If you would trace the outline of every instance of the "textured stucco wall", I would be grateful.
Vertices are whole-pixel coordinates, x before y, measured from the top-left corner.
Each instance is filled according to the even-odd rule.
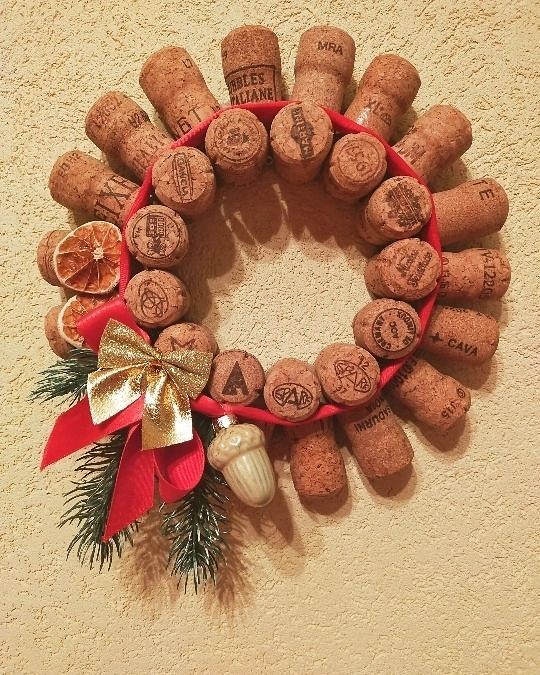
[[[343,0],[222,2],[7,0],[1,10],[3,113],[1,151],[2,301],[1,456],[0,671],[8,673],[426,673],[538,673],[538,550],[535,544],[538,496],[539,245],[537,176],[538,119],[534,75],[539,66],[533,1],[421,0],[354,3]],[[414,109],[418,112],[439,101],[457,104],[472,120],[476,140],[463,162],[445,178],[448,185],[467,176],[494,175],[508,188],[513,209],[502,236],[491,239],[511,257],[515,279],[504,303],[483,306],[502,320],[502,341],[493,365],[467,371],[445,365],[474,390],[474,404],[462,434],[442,439],[406,424],[417,453],[410,482],[394,497],[372,489],[346,454],[351,495],[334,514],[308,512],[298,503],[286,465],[275,455],[281,491],[272,506],[262,513],[236,510],[233,563],[219,591],[183,596],[162,569],[156,519],[149,518],[138,538],[138,545],[108,574],[97,575],[64,558],[70,532],[55,529],[74,463],[66,460],[41,476],[37,468],[41,447],[56,410],[51,404],[38,407],[25,402],[36,371],[53,360],[41,331],[42,314],[57,300],[57,291],[41,282],[33,262],[36,239],[46,229],[73,223],[72,216],[49,199],[46,178],[54,158],[74,146],[99,154],[82,133],[87,107],[105,90],[120,88],[151,110],[136,82],[145,56],[168,43],[182,44],[195,56],[212,90],[224,101],[226,92],[220,72],[219,41],[231,28],[245,22],[263,22],[280,36],[284,71],[290,86],[298,34],[308,26],[328,21],[349,30],[358,42],[356,77],[375,53],[395,50],[416,63],[424,81]],[[241,345],[261,356],[266,365],[287,353],[311,359],[323,344],[349,336],[349,320],[366,297],[360,274],[364,261],[355,248],[347,209],[339,211],[312,186],[295,191],[267,176],[257,187],[223,194],[215,211],[197,225],[192,261],[183,270],[195,296],[196,310],[218,333],[222,346]]]

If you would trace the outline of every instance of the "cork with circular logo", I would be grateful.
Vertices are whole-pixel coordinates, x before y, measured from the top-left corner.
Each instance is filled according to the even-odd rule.
[[[278,361],[267,373],[264,389],[264,399],[268,410],[277,416],[290,421],[301,421],[306,419],[316,412],[320,402],[321,392],[321,386],[313,368],[306,362],[292,358],[285,358]]]
[[[432,205],[429,190],[413,178],[405,176],[397,176],[385,180],[366,201],[361,202],[358,215],[357,228],[359,234],[365,241],[377,245],[385,244],[397,240],[411,237],[418,233],[427,223],[431,217]]]
[[[333,148],[324,172],[324,184],[327,191],[336,198],[348,202],[353,202],[365,196],[379,185],[385,176],[387,167],[386,151],[382,143],[372,135],[363,132],[356,134],[347,134],[337,141]]]
[[[154,346],[163,353],[182,350],[192,350],[204,352],[209,352],[215,355],[218,351],[218,346],[215,338],[211,331],[204,326],[188,322],[184,322],[169,326],[162,331],[155,342]]]
[[[263,390],[265,379],[264,371],[259,361],[251,354],[243,350],[229,350],[220,353],[213,360],[211,373],[208,384],[208,390],[211,397],[218,402],[231,404],[248,405],[254,402],[261,394]]]
[[[61,282],[59,281],[55,271],[53,261],[55,249],[57,245],[69,232],[69,230],[52,230],[44,234],[39,241],[37,249],[36,258],[38,269],[43,279],[53,286],[61,286]]]
[[[357,313],[353,321],[353,331],[356,344],[366,349],[374,355],[382,358],[391,359],[400,358],[412,352],[418,344],[420,339],[421,327],[419,316],[411,306],[398,300],[380,299],[368,304]]]
[[[242,109],[230,109],[224,111],[219,117],[211,122],[208,128],[205,139],[205,149],[208,156],[214,165],[216,172],[224,182],[233,184],[242,185],[255,180],[261,172],[267,158],[269,145],[268,134],[265,127],[252,112]]]
[[[332,147],[333,135],[333,127],[330,118],[322,108],[310,102],[290,104],[281,109],[274,118],[270,131],[270,141],[274,156],[274,164],[277,172],[287,181],[298,184],[307,182],[315,178]]]
[[[50,309],[45,316],[44,321],[44,332],[50,347],[54,354],[64,359],[68,357],[72,347],[62,336],[59,331],[58,323],[58,319],[62,306],[55,306]]]
[[[188,251],[188,231],[182,218],[170,208],[158,205],[150,205],[139,210],[129,221],[125,229],[125,239],[130,252],[141,264],[149,267],[163,269],[173,267],[179,263]]]
[[[163,153],[154,165],[152,172],[152,180],[156,195],[162,204],[187,217],[196,217],[203,214],[213,203],[215,195],[215,178],[211,163],[206,155],[201,151],[191,147],[180,147]]]
[[[319,354],[315,362],[315,369],[325,396],[331,401],[343,405],[353,406],[365,403],[373,397],[377,390],[380,377],[380,370],[376,359],[366,350],[355,345],[340,343],[336,343],[327,346]]]
[[[368,290],[375,296],[389,298],[395,298],[410,301],[414,301],[426,296],[436,287],[438,279],[441,273],[441,261],[435,249],[428,243],[416,238],[397,241],[384,248],[380,253],[369,260],[364,270],[365,283]]]
[[[177,321],[188,311],[190,303],[190,295],[184,283],[177,276],[162,270],[147,270],[134,275],[128,283],[125,292],[125,301],[132,312],[138,325],[144,328],[153,328],[167,326]]]

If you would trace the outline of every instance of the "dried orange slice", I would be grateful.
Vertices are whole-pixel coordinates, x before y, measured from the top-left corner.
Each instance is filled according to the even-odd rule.
[[[100,306],[106,303],[110,298],[98,298],[90,296],[75,295],[67,301],[60,311],[58,317],[58,330],[63,339],[71,345],[79,348],[84,346],[84,340],[77,329],[77,322],[85,315]]]
[[[110,293],[119,282],[121,237],[120,230],[113,224],[103,221],[93,221],[78,227],[67,235],[57,244],[53,259],[54,269],[60,283],[65,287],[79,292],[100,295]]]

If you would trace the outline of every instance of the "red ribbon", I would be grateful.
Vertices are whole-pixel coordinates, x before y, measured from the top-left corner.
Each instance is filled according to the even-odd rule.
[[[41,464],[43,468],[99,440],[124,428],[128,429],[114,488],[103,540],[105,541],[140,517],[153,506],[154,478],[157,477],[160,495],[165,502],[178,501],[196,486],[202,475],[205,463],[204,446],[195,431],[193,440],[182,444],[146,451],[141,450],[141,421],[143,406],[143,397],[104,423],[97,425],[92,422],[87,397],[58,417],[45,447]],[[78,324],[78,329],[88,346],[97,352],[102,334],[108,321],[113,318],[132,328],[149,343],[149,337],[135,322],[123,299],[125,289],[130,277],[130,256],[126,241],[122,237],[120,268],[119,295],[86,316]],[[230,413],[243,420],[282,426],[293,426],[297,424],[278,417],[266,410],[247,406],[221,404],[202,394],[191,405],[192,409],[209,417],[217,417]],[[366,132],[378,138],[386,148],[389,175],[409,175],[425,184],[405,161],[378,135],[335,112],[327,109],[336,131],[340,134]],[[209,123],[221,114],[220,110],[172,144],[172,148],[183,146],[201,147]],[[126,223],[141,208],[149,203],[152,192],[152,166],[146,172],[133,204],[125,220]],[[248,104],[238,106],[252,111],[268,127],[277,112],[290,102]],[[417,305],[423,333],[427,326],[439,291],[438,287]],[[420,235],[442,255],[434,208],[431,219]],[[352,408],[325,403],[303,424],[338,415]],[[382,367],[379,388],[384,387],[394,376],[408,357],[404,357]]]

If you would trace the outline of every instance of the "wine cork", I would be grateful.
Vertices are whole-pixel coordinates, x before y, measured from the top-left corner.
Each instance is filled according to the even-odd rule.
[[[214,201],[216,188],[215,178],[211,164],[207,156],[198,149],[190,147],[180,147],[163,153],[154,165],[152,173],[152,180],[156,195],[162,204],[187,217],[196,217],[208,210]]]
[[[335,439],[331,420],[323,420],[287,429],[287,434],[291,443],[290,456],[290,465],[291,475],[295,489],[301,498],[315,499],[333,496],[341,492],[347,484],[347,478],[343,458]]]
[[[127,223],[124,234],[127,245],[131,254],[143,265],[153,268],[163,269],[173,267],[184,257],[188,249],[188,231],[182,218],[174,211],[166,207],[158,205],[151,205],[138,210],[135,214]]]
[[[110,222],[120,226],[124,221],[134,202],[139,186],[123,177],[114,173],[105,164],[82,152],[76,150],[64,154],[54,164],[49,177],[49,189],[53,199],[67,208],[77,211],[81,211],[91,215],[96,219]]]
[[[308,102],[297,104],[290,104],[280,110],[273,120],[270,131],[270,141],[274,156],[274,165],[277,172],[286,180],[292,183],[301,184],[312,180],[318,173],[332,146],[333,136],[333,127],[330,119],[324,110],[314,104]]]
[[[264,400],[269,411],[277,416],[290,421],[297,422],[307,419],[318,410],[321,394],[321,386],[313,368],[305,362],[292,358],[284,358],[275,363],[267,374],[264,389]]]
[[[376,392],[380,377],[380,371],[378,363],[370,353],[358,346],[341,343],[336,343],[327,346],[318,355],[315,362],[315,370],[325,396],[331,401],[343,405],[353,406],[363,404],[372,398]]]
[[[358,233],[363,240],[375,245],[383,245],[397,240],[411,237],[418,233],[429,221],[432,211],[432,204],[429,190],[413,178],[405,176],[396,176],[386,180],[373,192],[371,196],[360,203],[356,225]]]
[[[385,359],[398,359],[412,352],[417,346],[420,340],[421,328],[419,316],[411,306],[398,300],[378,299],[368,304],[355,315],[353,322],[353,331],[356,344],[366,349],[374,355]]]
[[[155,342],[154,346],[163,353],[174,351],[191,350],[203,352],[209,352],[215,355],[218,353],[218,346],[215,337],[209,329],[201,325],[187,322],[170,325],[162,331]]]
[[[374,58],[365,71],[359,83],[356,95],[344,115],[359,124],[373,130],[386,140],[390,140],[395,130],[400,117],[405,114],[412,104],[421,84],[420,77],[415,67],[408,60],[393,54],[381,54]]]
[[[450,359],[472,364],[480,364],[492,358],[497,348],[499,340],[499,327],[497,321],[492,317],[470,309],[442,306],[435,306],[430,321],[422,340],[422,346],[424,350]]]
[[[466,413],[470,409],[471,399],[469,390],[453,378],[440,372],[423,359],[415,355],[410,357],[386,387],[402,404],[408,407],[418,421],[435,430],[446,431],[456,424]]]
[[[434,193],[433,197],[441,243],[444,246],[485,236],[499,231],[507,219],[509,208],[508,198],[502,186],[493,179],[489,178],[466,182],[450,190]]]
[[[166,326],[176,322],[188,311],[190,303],[190,295],[184,283],[177,277],[171,273],[160,270],[141,271],[132,277],[127,285],[125,293],[125,301],[133,314],[138,325],[147,329]]]
[[[246,184],[256,179],[260,174],[267,159],[269,143],[268,132],[264,126],[252,112],[242,109],[230,109],[224,111],[218,118],[212,121],[208,128],[205,139],[205,147],[206,153],[212,162],[217,173],[224,182],[239,185]]]
[[[58,356],[63,359],[67,358],[72,348],[70,344],[60,335],[58,324],[58,319],[62,306],[55,306],[50,309],[45,316],[44,321],[44,331],[51,350]]]
[[[327,191],[335,198],[351,203],[363,197],[376,188],[384,178],[387,168],[386,151],[382,143],[368,133],[359,133],[357,134],[347,134],[337,141],[332,150],[324,172],[324,184]]]
[[[277,35],[267,28],[259,25],[245,25],[231,31],[221,42],[221,55],[223,72],[232,105],[260,102],[278,101],[282,99],[281,60]]]
[[[291,96],[291,100],[309,101],[336,111],[340,113],[345,89],[350,81],[353,71],[356,47],[354,41],[348,33],[333,26],[324,25],[310,28],[301,34],[294,68],[295,80]]]
[[[431,108],[425,113],[419,117],[413,126],[401,140],[393,146],[395,151],[428,183],[443,169],[449,166],[459,158],[472,144],[472,133],[470,121],[457,109],[448,105],[438,105]]]
[[[511,269],[507,257],[496,249],[473,248],[456,253],[448,252],[442,252],[442,270],[439,299],[458,300],[501,299],[508,289],[511,278]]]
[[[140,179],[142,180],[148,167],[152,165],[161,151],[170,146],[172,142],[172,138],[151,123],[148,114],[130,98],[121,92],[113,91],[105,94],[92,106],[86,117],[85,128],[87,136],[106,154],[117,158]]]
[[[39,241],[37,249],[36,258],[38,269],[43,279],[53,286],[61,286],[55,271],[53,262],[54,252],[57,245],[69,232],[69,230],[52,230],[44,234]]]
[[[411,464],[414,454],[411,444],[396,416],[383,396],[378,396],[375,400],[360,409],[342,414],[337,418],[343,429],[348,441],[350,449],[365,476],[370,480],[385,478],[401,471]]]
[[[209,90],[201,73],[191,56],[185,49],[173,45],[162,49],[151,55],[144,64],[140,73],[139,84],[152,104],[156,109],[161,119],[175,138],[179,138],[220,109],[220,105]]]
[[[438,279],[441,273],[441,262],[439,256],[433,247],[427,242],[414,238],[397,241],[384,248],[381,252],[369,260],[364,270],[364,276],[367,289],[375,296],[385,298],[395,298],[411,302],[427,296],[436,287]]]
[[[219,353],[213,360],[211,373],[208,385],[208,390],[212,398],[221,403],[248,405],[254,402],[261,394],[263,390],[265,379],[264,371],[259,361],[251,354],[243,350],[230,350]]]

